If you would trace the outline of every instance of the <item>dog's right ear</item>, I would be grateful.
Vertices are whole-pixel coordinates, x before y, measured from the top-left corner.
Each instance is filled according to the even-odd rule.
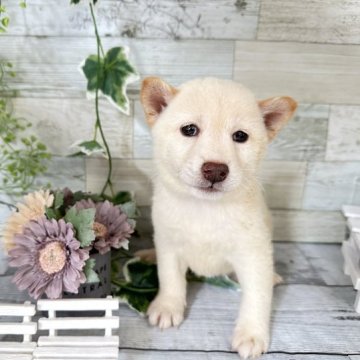
[[[168,84],[164,81],[157,77],[148,77],[143,80],[141,90],[141,100],[144,110],[146,118],[147,123],[151,126],[153,125],[161,113],[168,105],[178,91],[177,89]]]

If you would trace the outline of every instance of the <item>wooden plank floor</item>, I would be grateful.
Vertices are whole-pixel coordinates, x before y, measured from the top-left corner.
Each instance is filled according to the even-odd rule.
[[[331,244],[285,243],[275,243],[276,270],[282,275],[285,281],[275,289],[272,319],[272,340],[269,353],[261,358],[267,360],[360,360],[360,314],[355,313],[353,307],[355,293],[348,277],[342,273],[342,258],[339,245]],[[142,359],[166,360],[170,359],[229,360],[238,358],[237,354],[230,351],[230,341],[240,299],[241,292],[214,287],[206,284],[190,283],[188,294],[188,307],[185,320],[179,329],[172,329],[161,331],[148,325],[146,320],[130,310],[124,305],[120,305],[120,314],[121,324],[119,332],[120,339],[119,360]],[[27,295],[20,294],[11,282],[11,275],[0,276],[0,301],[24,301]]]

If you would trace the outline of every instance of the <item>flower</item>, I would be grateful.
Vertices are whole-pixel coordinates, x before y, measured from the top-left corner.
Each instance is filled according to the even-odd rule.
[[[86,281],[83,269],[85,262],[89,257],[88,251],[80,249],[80,243],[74,236],[74,232],[72,224],[68,223],[61,219],[57,221],[53,219],[49,221],[44,215],[38,219],[30,221],[29,224],[24,226],[22,233],[15,235],[13,248],[9,252],[10,260],[8,265],[19,268],[13,278],[13,282],[17,285],[20,290],[28,290],[30,296],[37,299],[45,293],[47,297],[53,299],[61,297],[63,291],[78,293],[79,286]]]
[[[98,250],[100,254],[104,254],[109,251],[111,247],[118,249],[121,247],[128,248],[128,239],[134,230],[128,221],[127,216],[121,209],[108,201],[95,203],[90,199],[84,200],[79,201],[74,205],[78,210],[83,209],[92,208],[96,208],[95,219],[93,227],[96,238],[94,244],[94,248]]]
[[[24,225],[29,223],[30,220],[36,220],[43,216],[45,212],[45,207],[51,207],[54,201],[54,197],[49,190],[42,190],[27,194],[25,197],[24,195],[23,203],[17,203],[18,212],[12,214],[9,218],[6,225],[3,233],[3,237],[5,248],[8,252],[14,245],[14,236],[22,232]]]

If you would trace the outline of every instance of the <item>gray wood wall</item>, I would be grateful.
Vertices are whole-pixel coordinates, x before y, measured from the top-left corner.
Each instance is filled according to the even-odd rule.
[[[236,80],[250,87],[259,98],[284,94],[292,96],[301,103],[294,119],[271,146],[262,174],[266,194],[275,219],[275,240],[337,242],[344,239],[344,223],[339,211],[342,204],[360,204],[360,4],[352,0],[216,0],[158,0],[100,0],[97,9],[98,22],[105,48],[126,43],[131,49],[131,57],[142,76],[159,75],[175,85],[198,76],[214,76]],[[95,53],[95,39],[87,5],[70,6],[68,0],[28,0],[27,10],[18,9],[17,1],[7,0],[12,22],[10,32],[0,36],[0,56],[12,61],[18,74],[11,85],[19,91],[14,106],[16,113],[31,120],[35,130],[55,155],[45,179],[41,179],[39,183],[49,180],[55,185],[98,191],[102,185],[106,168],[103,160],[66,158],[71,144],[76,140],[88,138],[92,132],[94,117],[92,103],[85,99],[85,81],[78,68],[81,61],[90,53]],[[150,182],[152,145],[149,131],[145,124],[138,96],[139,82],[131,86],[131,115],[124,116],[103,101],[102,110],[106,132],[116,159],[114,178],[117,190],[135,190],[138,203],[143,209],[143,216],[139,223],[147,230],[151,192]]]

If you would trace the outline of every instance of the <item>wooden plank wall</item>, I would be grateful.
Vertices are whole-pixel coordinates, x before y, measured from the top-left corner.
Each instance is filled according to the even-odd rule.
[[[198,76],[214,76],[236,80],[250,87],[259,98],[284,94],[291,95],[301,103],[295,118],[270,147],[262,173],[267,198],[275,219],[275,240],[322,242],[341,242],[344,236],[344,223],[339,211],[342,203],[360,204],[360,33],[359,29],[360,7],[356,1],[307,0],[300,2],[288,0],[219,0],[215,1],[187,0],[172,1],[98,0],[97,13],[100,33],[103,37],[105,48],[124,44],[131,48],[131,56],[143,78],[148,75],[161,76],[175,85]],[[0,36],[0,56],[13,62],[18,75],[11,86],[19,91],[14,106],[16,113],[31,120],[37,133],[47,144],[55,156],[47,175],[39,184],[50,180],[56,186],[68,186],[96,191],[101,187],[106,169],[103,161],[98,159],[85,160],[64,158],[70,152],[69,147],[74,141],[88,138],[91,133],[94,119],[92,104],[85,99],[85,82],[77,67],[87,54],[95,52],[95,40],[89,12],[85,0],[81,6],[69,6],[69,0],[28,0],[27,10],[19,9],[16,1],[4,0],[9,9],[12,21],[9,34]],[[138,98],[139,82],[131,86],[131,114],[125,117],[103,101],[102,109],[105,131],[108,135],[112,151],[116,158],[114,180],[117,189],[135,191],[139,205],[143,207],[142,224],[150,224],[147,220],[151,194],[151,160],[152,142]]]

